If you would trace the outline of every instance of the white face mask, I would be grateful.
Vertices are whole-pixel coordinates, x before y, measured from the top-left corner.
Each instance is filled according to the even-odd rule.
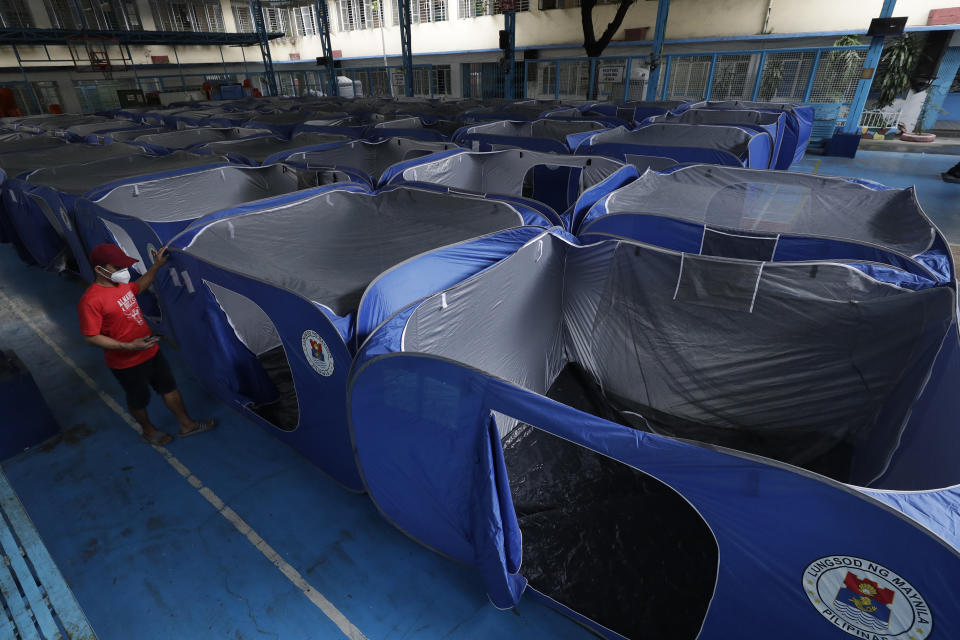
[[[128,269],[120,269],[114,272],[110,273],[101,267],[103,270],[103,274],[107,276],[112,281],[116,283],[129,283],[131,277]]]

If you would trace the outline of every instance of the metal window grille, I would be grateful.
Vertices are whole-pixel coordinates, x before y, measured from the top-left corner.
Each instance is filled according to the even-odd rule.
[[[30,28],[34,27],[33,19],[26,2],[22,2],[15,0],[0,0],[0,27],[7,28]]]
[[[557,64],[557,81],[560,99],[571,99],[582,98],[586,100],[589,83],[589,73],[590,63],[586,60],[579,60],[575,61],[562,61]]]
[[[119,107],[119,99],[117,95],[117,90],[137,88],[133,79],[106,80],[94,79],[74,80],[74,85],[79,95],[83,110],[87,112]]]
[[[63,105],[62,100],[58,85],[53,81],[38,81],[32,83],[35,94],[40,103],[43,110],[47,111],[49,106],[53,104]]]
[[[160,30],[195,32],[224,32],[223,20],[219,0],[179,0],[170,2],[165,0],[151,0],[152,10],[157,24]]]
[[[669,100],[676,99],[701,100],[705,97],[712,56],[693,56],[689,57],[676,57],[671,60],[670,77],[667,81],[667,94],[665,98]]]
[[[441,96],[452,94],[452,71],[450,65],[434,65],[433,70],[433,94]]]
[[[709,98],[713,100],[749,100],[752,96],[753,87],[758,59],[758,55],[744,54],[727,54],[717,56],[714,72],[714,79]]]
[[[553,99],[555,95],[556,79],[556,68],[554,62],[544,61],[542,62],[530,62],[526,63],[526,78],[527,84],[525,94],[526,97],[540,99]]]
[[[265,27],[268,32],[276,32],[287,33],[287,17],[284,9],[275,7],[264,7],[262,9]]]
[[[866,54],[865,50],[833,50],[822,53],[815,73],[809,102],[820,103],[846,103],[852,101]]]
[[[411,10],[411,22],[414,24],[424,22],[433,22],[444,21],[448,19],[447,4],[447,0],[411,0],[410,8]],[[399,24],[399,2],[402,0],[394,0],[392,9],[394,26]]]
[[[314,6],[304,6],[292,7],[290,11],[292,15],[297,34],[301,36],[316,35],[319,33]]]
[[[366,3],[362,0],[336,0],[339,31],[379,28],[383,25],[383,8],[381,2],[375,5]]]
[[[499,0],[458,0],[458,16],[460,19],[491,15],[501,14],[504,12],[502,4]],[[529,11],[529,0],[515,0],[512,11],[519,12]]]
[[[782,52],[767,54],[759,85],[758,97],[759,101],[799,101],[803,99],[809,79],[815,55],[813,52]]]
[[[45,7],[52,24],[55,28],[71,29],[81,29],[86,28],[108,30],[143,30],[136,4],[134,0],[108,0],[104,1],[90,0],[76,0],[76,4],[70,0],[44,0]],[[77,9],[81,13],[82,21],[77,20]]]
[[[241,33],[248,32],[254,32],[255,28],[249,1],[243,0],[234,0],[232,3],[232,9],[234,16],[237,32]]]

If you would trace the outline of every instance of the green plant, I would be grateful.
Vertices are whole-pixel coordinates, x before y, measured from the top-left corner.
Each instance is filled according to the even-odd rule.
[[[881,108],[892,104],[898,95],[910,87],[913,73],[919,60],[920,54],[919,44],[909,33],[897,38],[889,47],[884,48],[880,63],[886,67],[879,84],[879,94],[876,107]]]
[[[854,49],[833,50],[823,58],[820,66],[812,71],[825,80],[825,86],[820,85],[819,99],[824,102],[845,102],[851,98],[857,82],[863,63],[863,51]],[[845,47],[862,45],[863,43],[858,36],[848,35],[838,38],[832,45],[836,47]]]
[[[767,64],[764,70],[758,95],[759,101],[769,101],[775,96],[783,79],[783,63],[780,59]]]

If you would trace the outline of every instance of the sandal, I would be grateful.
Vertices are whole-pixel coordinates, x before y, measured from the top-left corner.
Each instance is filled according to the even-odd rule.
[[[196,422],[193,428],[188,431],[181,431],[178,436],[182,438],[212,430],[216,425],[216,419],[210,419],[208,420],[200,421]]]
[[[157,430],[149,437],[145,434],[141,432],[140,439],[145,443],[156,446],[163,446],[173,441],[174,437],[168,433]]]

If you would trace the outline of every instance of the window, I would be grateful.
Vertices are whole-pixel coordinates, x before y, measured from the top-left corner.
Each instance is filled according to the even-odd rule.
[[[378,28],[383,25],[383,11],[381,1],[368,3],[361,0],[336,0],[337,13],[339,30],[344,31]]]
[[[503,0],[458,0],[459,4],[458,17],[462,19],[503,13]],[[517,12],[529,11],[529,0],[514,0],[514,5],[513,10]]]
[[[155,17],[158,29],[168,31],[205,32],[224,32],[224,26],[220,3],[216,0],[151,0],[152,9]]]
[[[452,95],[451,69],[450,65],[434,65],[434,72],[433,76],[434,80],[433,95]]]
[[[232,9],[234,16],[236,27],[238,33],[254,32],[255,28],[249,2],[245,0],[233,0],[232,5]]]
[[[711,56],[692,56],[674,58],[671,64],[667,99],[684,99],[701,100],[705,96],[711,61]]]
[[[297,34],[301,36],[318,35],[319,31],[318,27],[317,18],[314,7],[312,6],[304,6],[294,7],[290,9]]]
[[[447,10],[447,0],[410,0],[411,19],[411,23],[444,21],[448,19]],[[401,0],[393,0],[393,25],[399,25],[399,4]]]
[[[100,79],[83,79],[74,81],[74,86],[79,96],[83,112],[96,111],[120,106],[117,91],[121,89],[132,89],[137,87],[133,79],[110,80]]]
[[[262,11],[265,25],[267,32],[287,33],[287,22],[284,9],[272,7],[263,7]]]
[[[7,28],[31,28],[35,26],[26,2],[15,0],[0,0],[0,27]]]
[[[70,29],[139,30],[143,29],[135,0],[44,0],[47,13],[54,28]],[[80,15],[78,20],[78,10]]]
[[[44,111],[48,111],[49,106],[53,104],[63,105],[59,89],[57,83],[53,81],[39,81],[33,83],[34,92]]]

